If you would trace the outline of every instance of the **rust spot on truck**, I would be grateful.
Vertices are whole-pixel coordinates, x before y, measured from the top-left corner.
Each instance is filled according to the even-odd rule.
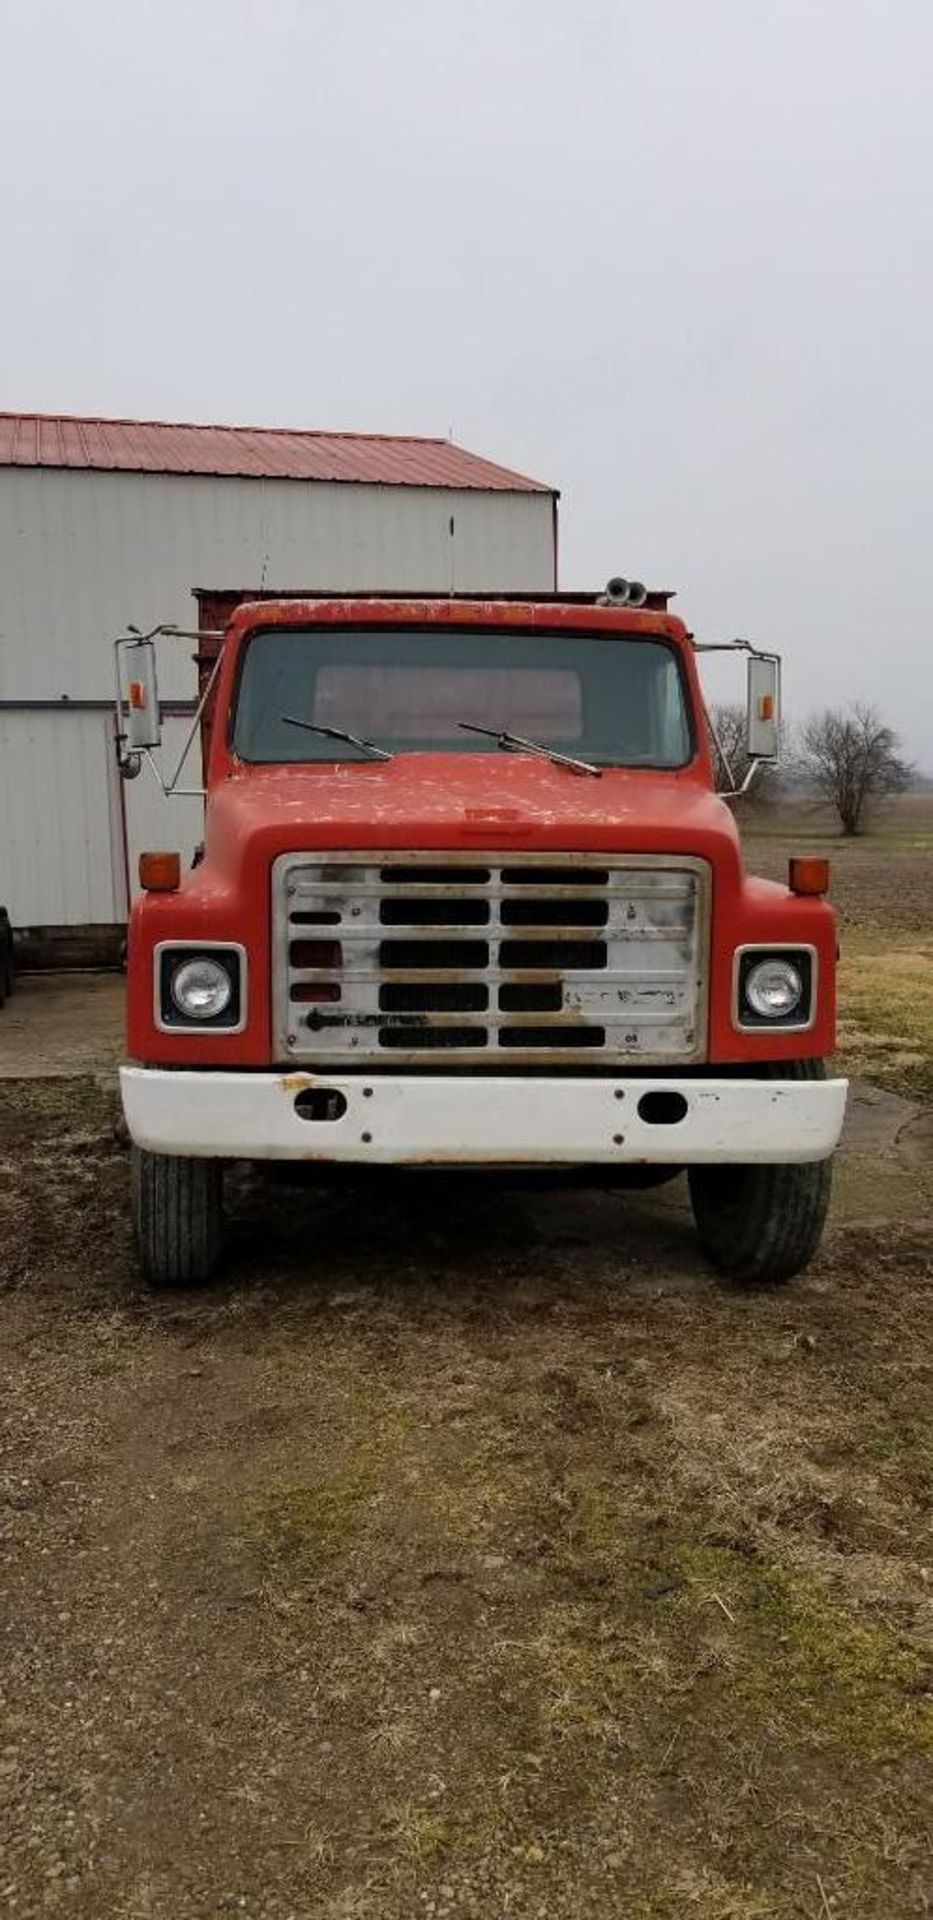
[[[279,1081],[279,1089],[286,1094],[295,1094],[314,1087],[316,1083],[314,1078],[307,1074],[284,1075]]]

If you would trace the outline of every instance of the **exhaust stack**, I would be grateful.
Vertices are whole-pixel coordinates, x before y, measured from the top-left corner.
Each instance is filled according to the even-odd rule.
[[[648,597],[647,589],[644,584],[638,581],[631,581],[622,576],[612,576],[608,581],[604,592],[599,598],[597,604],[618,606],[630,606],[637,608],[644,606]]]

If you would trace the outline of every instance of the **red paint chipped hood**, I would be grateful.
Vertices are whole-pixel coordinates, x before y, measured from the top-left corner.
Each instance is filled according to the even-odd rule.
[[[440,849],[512,847],[534,851],[637,851],[688,854],[728,863],[731,873],[739,866],[738,837],[730,810],[692,771],[605,768],[597,779],[520,754],[416,754],[397,754],[391,761],[239,768],[211,788],[207,822],[208,861],[229,873],[233,867],[269,864],[283,851],[329,849]]]

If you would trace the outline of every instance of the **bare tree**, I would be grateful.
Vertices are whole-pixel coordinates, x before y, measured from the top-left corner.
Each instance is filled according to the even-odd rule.
[[[739,703],[713,703],[709,710],[710,728],[717,789],[726,792],[741,786],[751,764],[747,748],[747,718],[745,706]],[[780,796],[781,778],[779,768],[769,763],[762,765],[750,792],[750,799],[773,804]]]
[[[846,709],[827,709],[811,718],[802,730],[797,758],[801,771],[838,813],[844,836],[853,836],[863,832],[872,803],[888,795],[903,791],[911,784],[912,766],[902,757],[898,735],[882,722],[875,708],[857,703]]]

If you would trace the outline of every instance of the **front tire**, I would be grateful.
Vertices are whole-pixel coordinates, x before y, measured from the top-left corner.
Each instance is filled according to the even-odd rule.
[[[760,1284],[781,1284],[805,1268],[819,1248],[828,1209],[832,1180],[832,1160],[788,1164],[698,1165],[688,1169],[690,1197],[700,1242],[712,1263],[723,1273],[737,1280]],[[773,1079],[825,1079],[825,1066],[821,1060],[776,1063],[761,1076]]]
[[[160,1288],[202,1283],[211,1277],[219,1262],[223,1238],[223,1170],[220,1161],[191,1157],[162,1155],[134,1147],[132,1151],[132,1192],[134,1221],[142,1270],[149,1283]]]

